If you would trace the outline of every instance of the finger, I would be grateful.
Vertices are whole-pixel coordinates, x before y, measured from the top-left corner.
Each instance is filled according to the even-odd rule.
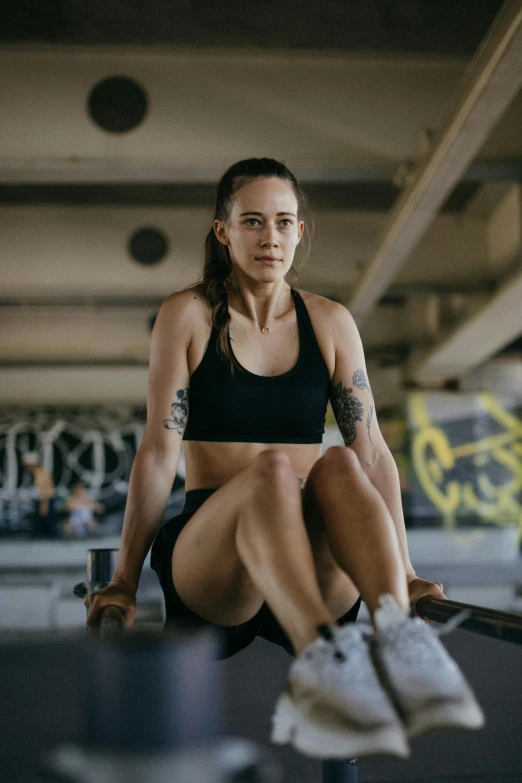
[[[133,626],[136,612],[136,608],[135,606],[131,606],[127,608],[125,615],[125,620],[128,627],[130,628]]]
[[[91,596],[92,599],[91,604],[88,610],[86,622],[88,626],[95,627],[98,625],[99,619],[99,614],[107,604],[107,602],[102,600],[99,596]]]
[[[440,591],[440,595],[434,596],[439,598],[441,597],[445,599],[446,600],[448,600],[448,597],[445,595],[443,585],[442,583],[436,582],[437,587],[439,587]]]
[[[97,619],[100,609],[99,605],[93,603],[88,610],[86,621],[87,625],[93,627],[96,625]]]
[[[86,622],[87,626],[92,627],[94,627],[96,614],[94,612],[90,611],[87,615]]]

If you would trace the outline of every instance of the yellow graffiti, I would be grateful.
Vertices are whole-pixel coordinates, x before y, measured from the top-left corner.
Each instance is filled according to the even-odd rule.
[[[444,432],[439,427],[427,426],[414,436],[412,452],[413,464],[419,477],[422,488],[429,499],[442,514],[446,527],[454,527],[455,513],[460,503],[460,489],[456,482],[449,482],[447,486],[443,488],[444,471],[454,467],[454,460],[451,450],[451,446]],[[430,450],[434,452],[435,458],[427,459]]]
[[[483,408],[494,421],[503,427],[504,432],[479,439],[470,443],[452,446],[444,430],[432,424],[429,419],[425,395],[419,393],[410,395],[410,408],[414,429],[412,448],[413,467],[423,491],[442,516],[445,528],[455,527],[457,513],[473,512],[486,521],[501,525],[518,523],[522,534],[522,422],[515,415],[505,410],[491,394],[480,394],[479,399]],[[447,472],[458,466],[458,460],[465,460],[470,458],[474,467],[473,481],[447,480]],[[486,470],[494,463],[499,464],[510,477],[501,484],[493,484]]]

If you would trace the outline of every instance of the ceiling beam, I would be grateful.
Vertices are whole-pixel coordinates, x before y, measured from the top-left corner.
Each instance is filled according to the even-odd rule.
[[[163,161],[134,158],[80,159],[74,156],[70,158],[54,159],[0,159],[0,179],[2,187],[39,185],[72,186],[95,184],[110,186],[165,185],[170,187],[183,186],[191,188],[214,187],[224,172],[223,165],[200,167],[196,166],[184,167],[170,166]],[[303,164],[289,162],[289,167],[300,182],[321,185],[375,183],[392,183],[398,168],[396,163],[368,164],[329,163]],[[472,183],[491,181],[522,180],[522,159],[507,159],[475,161],[462,173],[461,181]]]
[[[169,165],[164,161],[136,157],[130,158],[80,158],[73,156],[60,159],[0,159],[0,178],[3,184],[44,183],[145,183],[199,185],[215,185],[226,170],[222,163],[211,166],[201,166],[193,165],[184,167]],[[331,183],[392,181],[396,170],[394,162],[382,164],[310,164],[288,163],[290,168],[299,180],[310,182]],[[522,171],[522,162],[516,162],[518,170]]]
[[[517,271],[486,304],[462,324],[455,329],[421,359],[413,362],[409,369],[411,376],[418,382],[464,376],[522,335],[522,271]]]
[[[440,208],[515,96],[522,83],[522,0],[508,0],[502,8],[459,84],[445,119],[433,140],[430,152],[411,182],[398,199],[392,211],[383,236],[362,278],[347,305],[359,326],[363,323],[435,218]]]
[[[216,185],[203,183],[171,184],[130,183],[120,184],[97,183],[89,184],[0,184],[0,205],[16,205],[119,206],[205,207],[210,209],[215,202]],[[325,183],[319,182],[305,183],[301,181],[305,191],[310,198],[315,210],[327,210],[387,212],[394,204],[398,191],[391,181],[371,181],[336,183]],[[444,212],[458,213],[465,209],[481,187],[479,183],[467,182],[458,184],[442,208]]]

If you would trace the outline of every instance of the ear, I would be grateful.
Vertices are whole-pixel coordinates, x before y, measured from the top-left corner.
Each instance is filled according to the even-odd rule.
[[[228,238],[224,222],[216,219],[213,224],[215,234],[218,240],[224,245],[229,245],[230,241]]]

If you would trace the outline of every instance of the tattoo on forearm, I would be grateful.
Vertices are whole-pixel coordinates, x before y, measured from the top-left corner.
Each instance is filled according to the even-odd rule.
[[[189,388],[184,389],[179,389],[176,393],[177,401],[172,403],[170,413],[171,418],[163,421],[163,426],[170,430],[176,430],[179,434],[183,434],[187,424],[189,405]]]
[[[305,486],[306,482],[306,478],[304,477],[298,477],[299,485],[300,483],[300,487],[302,490]]]
[[[344,387],[340,381],[338,384],[332,386],[331,397],[330,396],[333,411],[346,446],[350,446],[356,439],[356,421],[362,421],[364,409],[362,404],[359,399],[353,396],[353,388]]]
[[[355,371],[352,380],[353,384],[360,390],[367,389],[370,394],[371,400],[370,408],[367,416],[366,425],[370,442],[373,444],[370,433],[371,422],[374,411],[374,403],[373,396],[364,372],[361,368]]]

